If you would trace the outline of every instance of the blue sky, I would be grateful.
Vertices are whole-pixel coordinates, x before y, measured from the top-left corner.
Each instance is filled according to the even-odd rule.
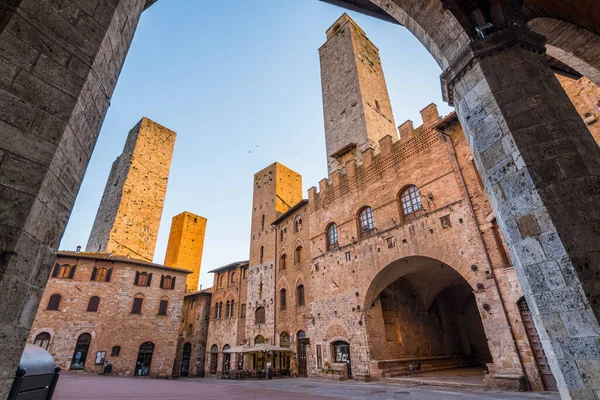
[[[128,132],[144,115],[178,133],[154,262],[163,262],[172,217],[186,210],[208,218],[201,282],[204,288],[212,286],[213,277],[206,272],[218,266],[248,258],[253,174],[276,160],[303,175],[304,193],[327,175],[318,49],[325,41],[325,32],[345,10],[314,0],[240,0],[220,1],[158,0],[142,17],[122,72],[60,248],[72,251],[79,244],[85,247],[112,163],[122,150]],[[397,125],[409,119],[420,125],[420,110],[433,101],[443,115],[452,111],[442,100],[439,81],[440,69],[422,45],[403,27],[358,14],[348,13],[365,31],[373,43],[379,47]]]

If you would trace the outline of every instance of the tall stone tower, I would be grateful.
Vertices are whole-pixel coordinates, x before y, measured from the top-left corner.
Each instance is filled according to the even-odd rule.
[[[260,335],[274,343],[273,333],[275,312],[275,283],[276,231],[270,224],[295,205],[302,200],[302,176],[281,164],[276,162],[255,174],[254,179],[251,231],[251,237],[247,294],[246,339],[252,341],[256,336]],[[263,307],[265,311],[265,323],[255,324],[255,314],[258,307]]]
[[[326,31],[327,41],[319,50],[321,63],[321,71],[325,126],[326,148],[328,159],[328,170],[330,174],[343,167],[347,161],[353,158],[359,160],[361,152],[371,148],[378,152],[378,141],[388,135],[397,141],[397,133],[378,49],[367,37],[365,32],[345,13]]]
[[[176,133],[144,117],[129,133],[123,152],[113,164],[97,215],[86,248],[87,252],[104,252],[145,261],[152,262],[163,208]]]
[[[193,271],[187,276],[186,285],[186,292],[193,292],[197,290],[200,276],[201,266],[207,219],[198,215],[187,212],[183,212],[173,218],[166,252],[164,262],[165,266],[175,267]]]

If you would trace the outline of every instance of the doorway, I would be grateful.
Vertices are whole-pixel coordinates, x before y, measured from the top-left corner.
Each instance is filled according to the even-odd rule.
[[[210,361],[210,369],[209,373],[211,374],[215,374],[217,373],[218,359],[218,349],[217,345],[213,345],[211,348]]]
[[[344,363],[347,365],[348,379],[352,379],[351,359],[349,350],[350,346],[349,343],[342,341],[337,341],[332,343],[333,348],[333,352],[334,362],[339,363]]]
[[[222,367],[222,371],[229,371],[230,369],[231,355],[230,353],[226,353],[225,350],[229,350],[231,348],[230,347],[227,343],[223,348],[223,359],[222,363],[223,363]]]
[[[77,340],[70,368],[70,370],[83,370],[84,368],[91,341],[91,334],[85,333],[81,334]]]
[[[189,375],[190,364],[191,354],[191,344],[188,342],[186,342],[183,347],[182,359],[180,376],[183,377],[188,377]]]
[[[307,360],[307,348],[310,343],[309,339],[305,337],[304,331],[299,331],[297,335],[297,346],[298,368],[298,377],[308,377]]]
[[[140,346],[137,359],[135,372],[134,375],[137,376],[147,376],[150,374],[150,370],[154,348],[154,344],[151,342],[145,342]]]

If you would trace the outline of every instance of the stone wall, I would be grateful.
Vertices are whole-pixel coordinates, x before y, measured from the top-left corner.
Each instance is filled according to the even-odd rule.
[[[163,208],[176,133],[144,117],[129,133],[123,152],[113,164],[87,245],[86,250],[92,252],[103,252],[152,262]]]
[[[184,346],[188,342],[191,346],[191,350],[188,377],[204,377],[206,372],[205,367],[207,348],[207,342],[210,316],[211,302],[211,295],[210,290],[187,294],[184,298],[181,325],[179,331],[177,346],[177,351],[173,371],[173,376],[176,377],[182,376],[182,361]],[[192,326],[191,333],[189,328],[190,324]]]
[[[106,357],[113,366],[113,374],[130,376],[134,375],[139,348],[144,342],[151,342],[155,345],[149,376],[167,378],[172,375],[185,288],[186,271],[101,254],[68,252],[59,254],[56,263],[59,267],[65,265],[76,266],[75,272],[72,279],[50,277],[28,340],[32,344],[38,334],[46,332],[51,335],[49,350],[58,366],[69,371],[78,337],[85,332],[92,336],[85,367],[85,373],[100,373],[104,365],[95,365],[96,352],[105,351]],[[112,269],[110,282],[91,281],[94,267]],[[152,274],[150,286],[135,286],[136,272]],[[161,275],[169,275],[176,278],[175,289],[160,289]],[[132,314],[133,298],[140,294],[144,297],[141,314]],[[50,297],[56,293],[62,296],[58,310],[47,310]],[[86,311],[91,296],[98,296],[100,300],[97,312]],[[158,315],[160,300],[169,300],[166,316]],[[113,346],[121,346],[119,356],[110,356]]]

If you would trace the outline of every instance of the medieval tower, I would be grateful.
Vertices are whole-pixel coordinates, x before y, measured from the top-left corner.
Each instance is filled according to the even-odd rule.
[[[144,117],[129,133],[123,152],[113,164],[86,248],[87,252],[104,252],[145,261],[152,262],[163,208],[176,133]]]
[[[247,303],[248,307],[246,322],[246,339],[251,342],[258,336],[273,340],[273,335],[275,311],[275,283],[276,231],[271,224],[280,216],[302,200],[302,176],[281,164],[276,162],[255,174],[254,179],[249,267]],[[256,317],[264,319],[264,323],[256,323]]]
[[[372,147],[377,154],[379,140],[388,135],[397,141],[397,133],[378,49],[367,37],[365,32],[345,13],[327,31],[327,42],[319,49],[320,55],[327,157],[329,174],[343,168],[347,160],[355,159],[360,162],[360,153]]]
[[[189,212],[183,212],[173,218],[166,252],[164,261],[164,265],[188,270],[193,272],[187,276],[186,285],[186,292],[195,292],[198,288],[207,219]]]

